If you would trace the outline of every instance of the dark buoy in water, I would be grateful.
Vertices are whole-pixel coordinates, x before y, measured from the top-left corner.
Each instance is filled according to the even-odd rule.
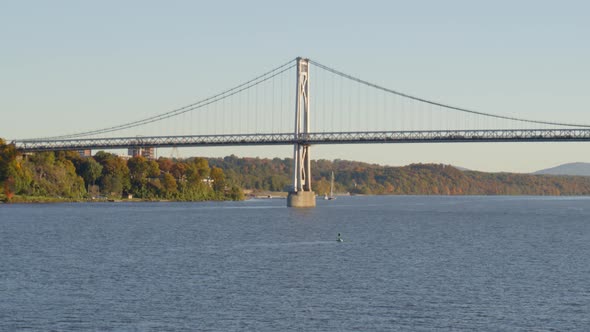
[[[337,238],[337,240],[335,241],[339,242],[343,242],[343,238],[342,240],[341,235],[342,234],[338,233]]]

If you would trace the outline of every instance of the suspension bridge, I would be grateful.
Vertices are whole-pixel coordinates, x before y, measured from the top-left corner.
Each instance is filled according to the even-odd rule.
[[[586,141],[590,141],[590,125],[566,122],[546,121],[488,113],[446,104],[415,96],[372,83],[309,59],[297,58],[234,87],[191,104],[149,117],[103,128],[46,137],[12,140],[21,152],[68,150],[213,146],[268,145],[292,145],[294,158],[293,190],[289,193],[288,206],[307,207],[315,206],[315,196],[311,189],[310,149],[312,145],[333,144],[475,142]]]

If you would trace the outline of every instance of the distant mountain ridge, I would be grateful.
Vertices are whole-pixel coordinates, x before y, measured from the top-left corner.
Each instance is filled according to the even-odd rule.
[[[451,166],[461,171],[472,171],[472,169],[469,169],[464,167],[453,165],[448,165]]]
[[[533,174],[544,175],[560,175],[583,176],[590,176],[590,163],[579,162],[570,163],[564,164],[554,167],[540,170],[533,173]]]

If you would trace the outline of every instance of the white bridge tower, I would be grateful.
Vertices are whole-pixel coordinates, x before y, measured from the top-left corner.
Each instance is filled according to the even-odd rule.
[[[306,143],[300,143],[301,140],[307,139],[310,129],[309,68],[309,60],[299,57],[297,59],[297,81],[295,126],[294,138],[298,142],[294,144],[294,158],[293,189],[288,195],[287,204],[288,207],[316,207],[315,193],[312,191],[311,182],[310,145]]]

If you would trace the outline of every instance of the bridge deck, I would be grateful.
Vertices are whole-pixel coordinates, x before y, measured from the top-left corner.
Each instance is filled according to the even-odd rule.
[[[25,152],[65,150],[100,149],[117,149],[133,147],[182,147],[215,146],[266,145],[292,145],[296,143],[313,145],[326,144],[357,144],[380,143],[447,143],[470,142],[508,142],[561,141],[590,141],[590,129],[516,129],[512,130],[458,130],[420,131],[386,131],[364,132],[335,132],[313,133],[301,135],[296,139],[293,133],[206,135],[178,136],[130,137],[94,138],[48,140],[18,140],[14,142],[19,150]]]

